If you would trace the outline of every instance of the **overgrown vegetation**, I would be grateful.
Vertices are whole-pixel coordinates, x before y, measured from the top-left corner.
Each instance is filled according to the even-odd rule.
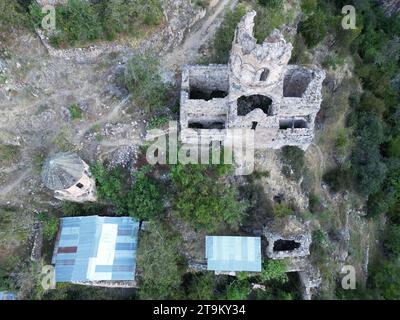
[[[137,259],[137,265],[141,267],[140,273],[141,285],[139,291],[139,295],[141,299],[171,299],[177,296],[182,281],[182,277],[186,268],[185,261],[180,252],[180,237],[172,231],[164,224],[157,224],[151,224],[147,225],[145,232],[141,235],[141,239]]]
[[[14,145],[6,145],[0,144],[0,167],[3,166],[7,166],[16,161],[20,158],[21,154],[20,149],[18,146]]]
[[[227,185],[225,173],[227,169],[225,165],[214,166],[198,165],[183,165],[179,164],[171,167],[171,176],[174,186],[173,207],[174,213],[183,219],[196,229],[204,229],[208,231],[215,231],[224,223],[229,227],[237,229],[243,217],[246,208],[245,204],[238,201],[238,193],[235,187]]]
[[[56,32],[51,35],[50,41],[56,47],[65,47],[70,46],[83,45],[89,42],[102,39],[112,40],[119,34],[127,34],[131,36],[137,36],[145,31],[146,27],[157,25],[161,23],[163,18],[161,4],[159,0],[101,0],[93,2],[89,2],[81,0],[68,0],[67,4],[56,6]],[[43,16],[41,9],[37,4],[33,3],[30,7],[31,16],[35,24],[39,26]]]
[[[282,173],[288,178],[297,181],[301,178],[305,164],[304,155],[304,151],[297,147],[291,146],[286,146],[282,148],[282,162],[283,160]]]
[[[160,74],[160,67],[159,62],[155,56],[150,53],[145,53],[147,54],[135,55],[129,60],[127,70],[125,77],[125,85],[133,95],[135,101],[139,108],[147,112],[153,112],[158,110],[166,105],[167,99],[168,86],[162,81]]]
[[[55,216],[53,216],[47,215],[43,213],[39,213],[38,215],[38,219],[42,222],[43,238],[48,241],[54,240],[56,236],[58,229],[59,219]]]
[[[24,11],[24,8],[17,2],[19,1],[0,0],[0,33],[9,33],[14,29],[18,29],[30,26],[29,20]]]
[[[154,177],[151,177],[151,168],[145,165],[132,175],[129,175],[125,168],[119,167],[109,170],[102,164],[99,163],[91,167],[91,171],[96,180],[98,197],[111,203],[115,208],[117,214],[124,215],[130,215],[138,220],[151,220],[159,218],[163,210],[163,194],[161,184],[157,184]]]

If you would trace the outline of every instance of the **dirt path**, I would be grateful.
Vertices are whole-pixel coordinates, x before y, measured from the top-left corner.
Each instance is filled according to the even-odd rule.
[[[74,144],[78,144],[82,139],[85,133],[91,128],[95,126],[100,126],[118,117],[119,113],[122,109],[130,100],[132,96],[128,94],[128,96],[124,98],[121,102],[114,106],[113,110],[103,117],[96,121],[89,123],[88,123],[81,128],[74,138]]]
[[[200,25],[197,30],[190,33],[189,34],[181,45],[164,57],[164,62],[165,66],[174,69],[185,63],[193,63],[199,55],[199,50],[201,46],[209,41],[214,35],[222,21],[224,12],[228,7],[231,9],[237,6],[238,0],[222,0],[214,8],[212,13],[207,15],[203,20],[199,22],[196,26]]]

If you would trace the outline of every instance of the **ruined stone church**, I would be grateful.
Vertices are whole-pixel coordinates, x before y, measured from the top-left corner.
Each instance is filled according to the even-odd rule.
[[[180,111],[181,139],[183,143],[195,143],[208,144],[212,141],[224,141],[228,129],[246,128],[255,131],[255,149],[278,149],[286,145],[296,146],[304,150],[311,144],[314,137],[314,123],[322,101],[321,87],[326,73],[320,69],[288,64],[293,47],[285,41],[280,31],[275,30],[259,45],[253,34],[255,11],[251,11],[245,15],[237,26],[228,65],[184,65],[182,72],[181,105]]]

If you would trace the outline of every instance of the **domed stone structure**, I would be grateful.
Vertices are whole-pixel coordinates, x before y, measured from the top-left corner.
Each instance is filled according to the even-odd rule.
[[[46,161],[43,166],[42,173],[42,180],[46,187],[54,191],[54,197],[61,200],[66,200],[76,202],[96,201],[95,190],[95,180],[90,176],[89,167],[77,154],[69,152],[65,152],[52,155]]]

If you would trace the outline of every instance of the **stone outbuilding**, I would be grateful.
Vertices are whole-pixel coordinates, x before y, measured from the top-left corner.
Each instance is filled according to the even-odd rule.
[[[262,44],[258,44],[253,34],[255,11],[250,11],[245,15],[237,26],[228,65],[183,65],[182,76],[180,120],[182,143],[196,143],[200,139],[202,144],[208,144],[212,141],[224,141],[229,129],[243,129],[254,130],[255,139],[255,148],[260,149],[272,148],[278,149],[286,145],[297,146],[305,150],[314,138],[314,123],[322,101],[321,87],[326,73],[321,69],[288,64],[291,57],[292,45],[287,43],[279,30],[274,30]]]
[[[42,171],[42,180],[46,187],[54,191],[54,197],[58,199],[76,202],[96,201],[95,188],[95,181],[91,176],[89,172],[89,167],[77,154],[69,152],[65,152],[63,153],[58,153],[49,157],[44,163]]]
[[[264,234],[268,243],[266,250],[267,256],[272,259],[278,259],[298,257],[304,257],[310,255],[310,247],[312,240],[312,236],[308,226],[302,223],[294,216],[289,216],[286,218],[276,219],[264,228]]]

